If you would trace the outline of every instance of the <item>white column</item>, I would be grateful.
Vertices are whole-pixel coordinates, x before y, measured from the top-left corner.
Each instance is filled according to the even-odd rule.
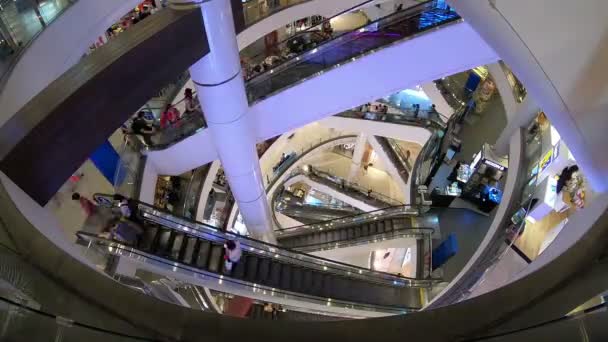
[[[528,95],[522,103],[518,104],[513,117],[508,120],[507,124],[494,144],[494,149],[497,154],[503,156],[507,154],[509,150],[510,139],[516,132],[519,128],[527,126],[537,114],[540,109],[536,103]]]
[[[254,125],[250,120],[249,109],[241,68],[231,7],[229,0],[212,0],[210,1],[199,1],[210,51],[206,56],[190,67],[190,73],[197,90],[198,97],[227,179],[249,232],[255,238],[270,242],[276,242],[269,208],[266,198],[256,148]],[[185,7],[174,3],[174,8]],[[202,150],[209,146],[200,146]]]
[[[361,163],[362,161],[367,143],[367,134],[363,133],[360,133],[357,138],[355,145],[352,159],[352,163],[350,169],[347,179],[351,181],[356,178],[359,172],[362,167]]]
[[[608,190],[608,155],[604,147],[608,142],[608,137],[605,133],[608,128],[608,104],[605,88],[606,62],[605,36],[608,26],[605,15],[608,11],[608,2],[604,0],[573,1],[569,0],[537,0],[533,1],[517,0],[447,0],[466,21],[497,53],[510,67],[526,88],[528,93],[547,115],[573,154],[594,190],[601,192]]]

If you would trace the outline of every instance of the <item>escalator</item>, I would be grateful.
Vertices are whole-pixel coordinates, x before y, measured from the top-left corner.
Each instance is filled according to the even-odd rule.
[[[317,299],[351,303],[364,306],[378,306],[394,310],[415,310],[421,307],[420,289],[431,285],[432,280],[426,279],[408,278],[358,267],[294,251],[230,233],[221,232],[216,228],[165,213],[141,202],[137,202],[137,216],[141,220],[144,232],[139,241],[133,246],[104,238],[89,233],[79,232],[78,236],[89,243],[105,248],[115,255],[126,256],[165,268],[168,273],[174,273],[178,271],[191,272],[195,278],[215,279],[214,284],[228,283],[232,286],[253,286],[278,296],[283,292],[301,298],[312,297]],[[243,254],[241,259],[231,271],[224,270],[224,243],[228,240],[238,240],[242,246]],[[111,203],[111,197],[96,194],[95,199],[102,203]]]
[[[289,193],[283,192],[277,200],[274,205],[275,210],[298,221],[306,224],[315,222],[335,219],[355,214],[361,211],[347,205],[309,204],[303,201],[303,199],[296,197]]]
[[[297,181],[303,181],[307,183],[312,187],[336,198],[357,208],[369,211],[403,204],[401,202],[367,188],[364,188],[357,184],[331,174],[318,168],[308,165],[301,170],[301,174],[293,177],[285,181],[285,185],[289,185]]]
[[[313,77],[326,70],[340,65],[346,62],[396,42],[447,23],[461,19],[456,12],[437,1],[429,1],[422,4],[397,11],[357,29],[321,43],[302,53],[295,54],[282,63],[274,66],[268,71],[249,79],[247,83],[247,89],[249,101],[254,102],[264,98],[282,89],[309,77]]]
[[[391,142],[388,138],[379,136],[374,136],[374,137],[388,158],[390,163],[397,169],[399,177],[404,184],[408,184],[412,167],[404,157],[400,154],[397,146]]]
[[[338,248],[379,241],[400,238],[413,238],[430,243],[430,237],[435,230],[429,220],[429,215],[420,214],[420,208],[407,206],[396,206],[370,212],[343,217],[338,219],[323,221],[317,221],[317,223],[276,230],[278,242],[283,246],[301,251],[310,252],[331,248]],[[433,247],[429,245],[423,248],[429,250]],[[425,253],[419,250],[423,255]]]

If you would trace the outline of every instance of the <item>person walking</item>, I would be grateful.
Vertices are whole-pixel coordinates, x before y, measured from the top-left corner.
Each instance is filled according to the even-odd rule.
[[[92,201],[86,197],[82,196],[77,192],[76,192],[72,194],[72,200],[77,201],[78,201],[87,218],[96,213],[97,209],[97,205]]]
[[[133,133],[142,137],[147,146],[154,145],[150,137],[155,133],[155,129],[146,122],[145,117],[145,112],[139,112],[136,119],[134,119],[132,124],[131,129]]]

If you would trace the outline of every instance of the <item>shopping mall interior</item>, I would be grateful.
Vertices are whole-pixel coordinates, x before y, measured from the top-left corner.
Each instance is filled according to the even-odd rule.
[[[318,341],[608,341],[608,295],[608,154],[604,149],[608,144],[608,3],[604,0],[331,0],[0,0],[0,341],[202,341],[234,339]]]

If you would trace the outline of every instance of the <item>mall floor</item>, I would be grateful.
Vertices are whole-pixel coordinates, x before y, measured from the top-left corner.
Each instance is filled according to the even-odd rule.
[[[454,234],[457,241],[458,250],[457,254],[448,260],[442,268],[444,280],[448,282],[455,278],[456,276],[463,268],[478,248],[481,242],[485,236],[493,219],[495,211],[489,216],[481,215],[468,209],[446,208],[438,208],[431,211],[437,214],[439,218],[439,224],[441,231],[441,235],[443,239],[447,238],[450,234]]]

